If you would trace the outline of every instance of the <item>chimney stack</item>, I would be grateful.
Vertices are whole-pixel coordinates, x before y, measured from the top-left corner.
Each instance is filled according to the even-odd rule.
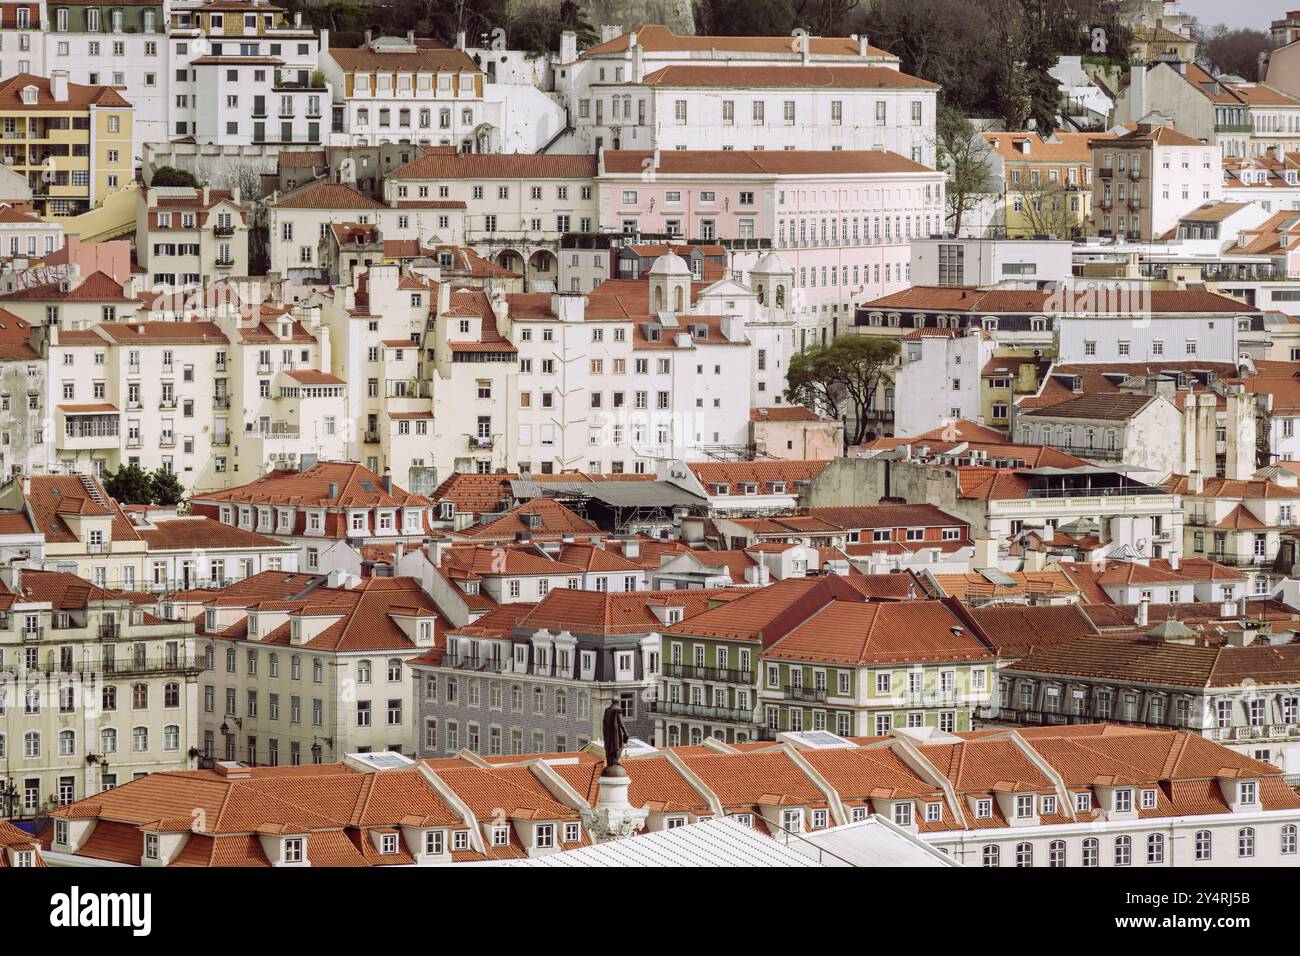
[[[50,90],[52,99],[57,102],[66,102],[68,99],[68,87],[69,75],[67,70],[55,70],[50,73]]]
[[[1146,627],[1149,622],[1149,609],[1150,599],[1144,598],[1139,601],[1136,618],[1136,624],[1140,627]]]
[[[385,493],[391,496],[393,488],[393,481],[390,467],[385,466],[381,480],[381,484]]]

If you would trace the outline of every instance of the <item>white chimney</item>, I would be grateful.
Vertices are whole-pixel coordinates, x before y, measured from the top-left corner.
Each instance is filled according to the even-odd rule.
[[[1144,597],[1138,604],[1136,619],[1137,626],[1142,627],[1146,627],[1149,622],[1149,608],[1150,600]]]
[[[57,102],[66,102],[68,99],[68,71],[64,70],[53,70],[50,75],[50,87],[52,99]]]
[[[1134,65],[1131,69],[1129,115],[1134,120],[1138,120],[1146,116],[1147,112],[1146,67],[1142,65]]]

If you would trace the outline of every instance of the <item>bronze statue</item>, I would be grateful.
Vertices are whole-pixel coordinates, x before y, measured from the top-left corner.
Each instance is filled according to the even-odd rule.
[[[603,715],[603,738],[606,768],[605,775],[615,775],[608,772],[618,766],[621,755],[629,736],[623,723],[621,709],[616,701],[609,704]]]

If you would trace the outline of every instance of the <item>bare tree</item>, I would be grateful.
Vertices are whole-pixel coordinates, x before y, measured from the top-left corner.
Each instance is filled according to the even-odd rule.
[[[1078,194],[1067,189],[1058,182],[1045,182],[1041,181],[1017,184],[1012,191],[1024,205],[1020,212],[1026,227],[1032,235],[1061,239],[1069,239],[1081,234],[1084,226],[1081,201],[1076,201],[1080,211],[1071,211],[1071,200]]]
[[[967,213],[972,212],[988,194],[996,191],[990,169],[988,146],[976,132],[972,123],[953,106],[945,104],[939,110],[936,126],[938,166],[947,173],[948,179],[945,187],[946,217],[955,235],[960,235],[963,219]]]

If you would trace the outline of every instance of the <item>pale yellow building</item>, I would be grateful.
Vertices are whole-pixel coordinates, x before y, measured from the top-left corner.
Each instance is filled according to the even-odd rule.
[[[54,70],[49,78],[21,73],[0,82],[0,160],[28,179],[35,208],[47,216],[70,216],[91,210],[107,195],[127,185],[133,178],[135,164],[132,142],[134,108],[114,87],[70,84],[66,70]]]

